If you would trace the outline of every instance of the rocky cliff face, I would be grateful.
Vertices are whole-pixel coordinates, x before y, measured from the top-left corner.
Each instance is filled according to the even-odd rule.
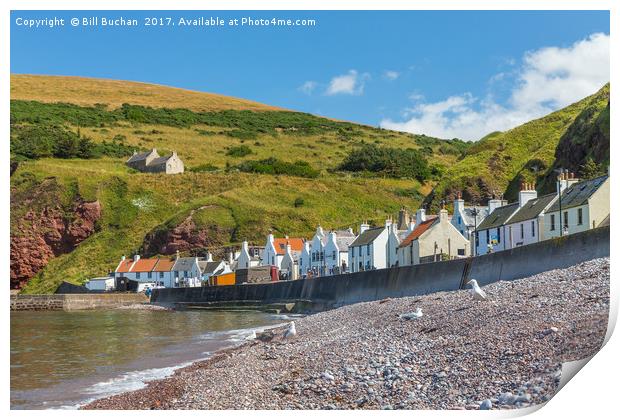
[[[178,222],[172,221],[155,229],[146,235],[141,252],[146,256],[159,255],[170,255],[178,252],[199,252],[209,250],[218,256],[222,256],[218,251],[226,244],[230,242],[234,229],[229,226],[223,226],[214,222],[202,220],[202,214],[220,210],[218,206],[206,206],[192,211]]]
[[[50,198],[58,192],[54,181],[47,180],[36,187],[28,199],[20,201],[21,212],[14,207],[14,195],[21,195],[12,193],[11,201],[12,205],[10,245],[11,258],[10,267],[10,281],[12,289],[20,288],[41,269],[46,266],[50,259],[56,256],[70,252],[80,243],[94,233],[96,229],[96,223],[101,217],[101,206],[99,201],[87,202],[78,197],[73,200],[68,206],[63,204],[60,200],[48,200],[44,202],[36,201],[43,197]],[[42,196],[36,193],[41,190],[47,190]]]

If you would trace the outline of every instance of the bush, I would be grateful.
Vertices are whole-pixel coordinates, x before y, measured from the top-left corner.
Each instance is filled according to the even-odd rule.
[[[208,164],[202,164],[195,167],[190,168],[189,171],[197,173],[202,172],[212,172],[218,170],[219,168],[211,164],[207,163]]]
[[[309,178],[315,178],[319,176],[319,171],[311,167],[310,163],[300,160],[292,163],[279,160],[275,158],[269,158],[264,160],[254,161],[246,161],[237,166],[237,169],[243,172],[258,173],[276,175],[286,175]]]
[[[297,197],[294,202],[294,207],[296,208],[300,207],[304,205],[304,199],[301,197]]]
[[[380,147],[370,144],[366,144],[361,147],[352,151],[345,159],[339,167],[340,170],[356,172],[369,172],[397,178],[414,178],[422,182],[428,179],[431,175],[428,163],[419,151],[412,149],[398,149],[386,147]]]
[[[117,141],[98,143],[94,143],[89,137],[83,136],[56,126],[34,125],[35,126],[11,127],[12,134],[11,139],[11,153],[17,157],[19,156],[30,159],[38,159],[48,157],[52,157],[64,159],[77,158],[88,159],[102,156],[119,157],[130,156],[134,149],[122,142]]]
[[[247,146],[246,145],[242,145],[240,146],[235,146],[230,148],[226,153],[227,156],[238,157],[243,157],[253,153],[251,149]]]

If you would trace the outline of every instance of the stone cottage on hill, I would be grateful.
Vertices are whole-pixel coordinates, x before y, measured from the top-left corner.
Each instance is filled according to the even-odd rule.
[[[150,151],[141,153],[136,152],[126,161],[126,165],[134,169],[144,172],[173,174],[184,173],[184,165],[182,161],[174,150],[170,156],[160,157],[155,148]]]

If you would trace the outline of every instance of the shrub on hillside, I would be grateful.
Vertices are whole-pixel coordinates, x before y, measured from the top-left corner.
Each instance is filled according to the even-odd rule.
[[[203,164],[193,167],[190,168],[189,171],[198,173],[201,172],[212,172],[218,170],[219,168],[209,163],[205,164]]]
[[[419,151],[412,149],[398,149],[386,147],[381,147],[370,144],[366,144],[359,148],[352,150],[339,167],[340,170],[355,172],[369,172],[397,178],[414,178],[422,182],[430,177],[431,173],[428,164],[426,160]]]
[[[227,156],[238,157],[243,157],[253,153],[250,147],[249,147],[245,145],[241,145],[239,146],[235,146],[230,148],[226,153]]]
[[[11,139],[11,153],[17,157],[36,159],[51,157],[65,159],[76,158],[89,159],[103,156],[118,157],[130,156],[135,149],[119,141],[95,143],[88,137],[64,129],[56,126],[36,125],[32,126],[11,127],[12,134]]]

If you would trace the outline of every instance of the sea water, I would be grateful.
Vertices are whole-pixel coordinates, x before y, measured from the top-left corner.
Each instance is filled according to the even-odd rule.
[[[251,311],[201,311],[96,310],[71,312],[57,311],[11,312],[11,385],[11,409],[47,409],[74,408],[96,399],[144,387],[146,382],[171,375],[176,369],[207,358],[215,351],[240,343],[255,330],[286,322],[287,316]]]

